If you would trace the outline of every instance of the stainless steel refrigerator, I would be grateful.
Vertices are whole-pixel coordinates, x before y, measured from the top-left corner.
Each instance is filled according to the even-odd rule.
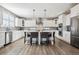
[[[79,17],[75,17],[71,19],[71,45],[75,46],[75,47],[79,48]]]

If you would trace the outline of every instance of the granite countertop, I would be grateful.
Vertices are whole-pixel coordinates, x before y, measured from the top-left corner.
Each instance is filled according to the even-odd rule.
[[[18,29],[16,29],[16,28],[11,30],[7,30],[2,28],[1,27],[0,32],[7,32],[18,31],[38,31],[36,27],[35,28],[33,27],[34,28],[30,27],[28,28],[26,28],[22,30]],[[54,28],[46,27],[44,27],[42,31],[49,31],[56,30]]]

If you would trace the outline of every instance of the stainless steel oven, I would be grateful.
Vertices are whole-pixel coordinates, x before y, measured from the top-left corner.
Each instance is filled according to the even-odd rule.
[[[58,27],[59,35],[62,36],[63,36],[63,24],[61,22]]]

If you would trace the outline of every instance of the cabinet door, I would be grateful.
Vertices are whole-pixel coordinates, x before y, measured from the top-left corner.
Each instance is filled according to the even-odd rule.
[[[8,44],[10,42],[9,37],[9,33],[7,33],[6,36],[6,44]]]
[[[36,27],[36,20],[26,20],[24,25],[26,26],[24,27]]]
[[[5,33],[4,32],[0,32],[0,47],[2,47],[5,43]]]
[[[22,19],[21,19],[17,17],[15,19],[15,26],[23,27],[22,26]]]
[[[66,18],[66,25],[70,25],[71,21],[70,23],[71,19],[70,21],[70,15],[67,15]]]
[[[0,5],[0,26],[2,23],[2,9]]]
[[[70,32],[66,32],[65,35],[66,37],[65,38],[66,42],[70,44]]]
[[[43,26],[46,27],[54,27],[55,23],[51,20],[43,20]]]

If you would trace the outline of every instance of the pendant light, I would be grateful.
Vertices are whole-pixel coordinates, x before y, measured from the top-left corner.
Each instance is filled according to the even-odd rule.
[[[35,19],[35,11],[37,10],[33,9],[33,19]]]
[[[47,10],[45,8],[44,10],[44,18],[46,18],[46,14]]]

